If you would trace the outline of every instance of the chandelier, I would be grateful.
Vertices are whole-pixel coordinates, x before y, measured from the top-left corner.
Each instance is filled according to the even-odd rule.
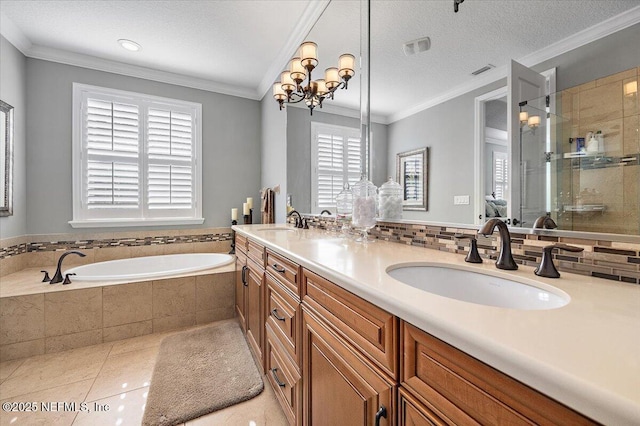
[[[333,99],[334,92],[341,88],[347,89],[349,80],[354,76],[355,57],[351,54],[344,54],[339,57],[338,66],[325,69],[324,79],[312,80],[311,75],[318,63],[317,56],[317,44],[309,40],[300,45],[297,56],[290,60],[288,70],[282,71],[280,81],[273,84],[273,96],[278,103],[281,111],[284,107],[284,103],[298,103],[304,101],[312,114],[316,106],[322,107],[323,101],[328,98]],[[302,85],[306,78],[306,85]]]

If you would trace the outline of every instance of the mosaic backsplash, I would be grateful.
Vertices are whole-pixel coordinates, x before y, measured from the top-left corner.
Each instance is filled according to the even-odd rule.
[[[83,249],[146,246],[191,243],[228,241],[232,239],[232,232],[223,232],[221,233],[215,233],[192,235],[168,236],[160,236],[137,238],[89,239],[61,241],[23,243],[14,245],[0,249],[0,259],[31,252],[56,251]]]
[[[553,254],[554,262],[558,270],[617,281],[636,284],[640,284],[640,244],[605,241],[567,237],[511,233],[513,258],[519,265],[536,266],[540,263],[543,247],[559,242],[584,248],[584,251],[576,254],[556,249]],[[371,237],[392,242],[445,251],[466,255],[469,248],[469,239],[456,239],[455,234],[472,234],[477,236],[479,252],[483,258],[496,260],[499,252],[499,238],[497,232],[490,236],[477,235],[477,228],[456,228],[419,224],[410,224],[380,222],[370,232]],[[339,227],[332,218],[308,216],[308,226],[337,231]]]

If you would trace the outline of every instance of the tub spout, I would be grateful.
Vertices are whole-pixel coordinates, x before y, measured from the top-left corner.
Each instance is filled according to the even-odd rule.
[[[81,256],[79,257],[83,257],[87,256],[83,253],[79,251],[65,251],[60,257],[58,261],[57,268],[53,278],[51,279],[50,284],[53,284],[63,282],[62,269],[62,263],[64,259],[67,255],[74,254]]]

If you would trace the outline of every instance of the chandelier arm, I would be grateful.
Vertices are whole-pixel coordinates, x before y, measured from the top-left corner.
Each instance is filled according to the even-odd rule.
[[[305,98],[305,96],[299,94],[294,92],[290,98],[286,100],[286,103],[291,104],[298,103],[304,100]],[[297,95],[297,99],[294,99],[293,95]]]

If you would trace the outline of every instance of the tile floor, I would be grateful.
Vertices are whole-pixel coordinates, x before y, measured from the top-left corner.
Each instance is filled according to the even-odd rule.
[[[162,339],[173,332],[158,333],[120,341],[0,363],[0,402],[60,402],[58,411],[42,412],[38,403],[38,412],[33,413],[0,411],[0,425],[32,425],[37,424],[56,425],[140,425],[157,353]],[[253,399],[188,422],[186,426],[226,425],[233,426],[278,426],[288,424],[265,377],[265,391]],[[61,403],[76,403],[78,408],[83,401],[91,412],[66,410]],[[96,411],[96,408],[109,406],[109,411]]]

